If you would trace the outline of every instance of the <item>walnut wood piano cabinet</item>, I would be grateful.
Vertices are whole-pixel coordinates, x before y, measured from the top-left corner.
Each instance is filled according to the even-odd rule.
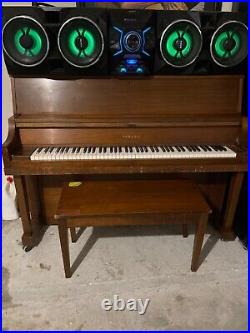
[[[11,78],[14,114],[9,121],[9,135],[3,146],[3,153],[5,173],[14,175],[23,227],[23,243],[27,250],[38,244],[47,226],[56,223],[54,216],[63,182],[70,180],[99,179],[147,179],[192,178],[197,182],[213,210],[212,218],[219,230],[224,240],[234,239],[232,224],[244,174],[247,170],[247,145],[242,141],[241,110],[244,76],[184,76],[152,77],[140,79],[94,78],[84,78],[73,80],[58,80],[35,78]],[[168,145],[209,144],[224,144],[233,149],[237,154],[236,158],[202,159],[182,159],[122,160],[32,161],[29,156],[37,147],[84,146],[123,146]]]

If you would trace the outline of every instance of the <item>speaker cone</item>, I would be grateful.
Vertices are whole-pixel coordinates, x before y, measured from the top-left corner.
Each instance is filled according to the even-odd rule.
[[[48,53],[49,49],[49,40],[47,34],[45,30],[39,22],[32,18],[27,16],[16,16],[8,21],[3,28],[3,48],[8,57],[14,62],[21,66],[27,67],[31,67],[39,65],[46,57]]]
[[[74,17],[65,22],[62,26],[59,32],[58,37],[58,46],[61,54],[65,60],[73,66],[83,68],[88,67],[94,65],[98,61],[101,56],[103,52],[104,46],[104,41],[102,33],[98,26],[91,20],[87,18],[83,17]]]
[[[243,61],[246,57],[248,53],[248,29],[246,25],[240,22],[236,21],[229,21],[220,26],[214,33],[211,40],[210,48],[211,56],[215,63],[222,67],[232,67],[237,65]]]
[[[160,42],[160,51],[163,58],[166,63],[174,67],[185,67],[189,65],[195,61],[199,54],[201,50],[202,44],[202,36],[201,32],[199,28],[194,22],[187,20],[177,20],[172,23],[163,31]]]

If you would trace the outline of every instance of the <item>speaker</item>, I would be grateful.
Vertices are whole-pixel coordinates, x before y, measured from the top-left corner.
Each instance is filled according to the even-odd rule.
[[[217,13],[216,17],[216,21],[210,38],[210,54],[211,60],[213,64],[212,73],[247,73],[248,38],[247,13]]]
[[[45,73],[45,74],[49,71],[49,67],[46,67],[50,53],[51,47],[53,44],[53,38],[51,38],[51,33],[45,23],[47,21],[46,16],[46,12],[40,8],[30,7],[3,7],[3,23],[2,36],[4,57],[7,68],[10,75],[19,76],[26,76]]]
[[[86,8],[28,7],[3,7],[3,29],[2,33],[4,57],[9,74],[15,77],[47,77],[56,79],[111,75],[118,76],[138,76],[158,74],[163,75],[182,75],[247,74],[248,38],[247,13],[223,12],[164,11]]]
[[[11,18],[4,26],[3,29],[3,47],[5,52],[10,59],[18,65],[25,67],[33,67],[38,65],[42,63],[46,58],[48,54],[49,48],[49,40],[46,31],[40,23],[35,19],[31,17],[22,15]]]
[[[101,9],[91,10],[93,9],[66,8],[61,9],[61,24],[57,38],[57,43],[60,54],[63,61],[63,69],[66,74],[76,75],[78,76],[91,75],[96,76],[108,73],[107,56],[107,14],[105,10]]]
[[[118,75],[139,75],[151,74],[153,70],[155,41],[155,17],[154,12],[149,10],[145,11],[141,10],[117,10],[109,10],[109,57],[110,73]]]
[[[157,42],[154,71],[158,74],[165,74],[177,75],[181,74],[188,75],[192,74],[196,75],[229,74],[246,74],[247,70],[248,38],[247,17],[247,13],[223,12],[188,12],[173,11],[169,12],[161,12],[157,13]]]
[[[157,33],[156,31],[157,45],[155,51],[155,64],[154,69],[157,74],[186,74],[194,72],[203,44],[203,38],[201,28],[200,16],[199,12],[171,11],[162,11],[157,13]]]
[[[3,43],[4,57],[7,68],[10,75],[16,77],[40,77],[59,78],[81,77],[87,75],[95,76],[108,73],[106,44],[107,34],[107,18],[106,11],[101,9],[92,10],[90,9],[42,7],[3,7]]]

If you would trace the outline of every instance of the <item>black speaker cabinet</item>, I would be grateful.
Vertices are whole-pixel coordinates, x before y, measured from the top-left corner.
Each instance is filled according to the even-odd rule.
[[[176,11],[166,12],[162,11],[157,13],[157,43],[155,59],[155,73],[162,74],[197,74],[226,74],[241,73],[246,71],[247,45],[248,41],[247,14],[219,12],[186,12]]]
[[[107,30],[107,23],[106,12],[101,9],[97,10],[72,8],[32,7],[3,7],[3,43],[4,57],[9,74],[16,77],[65,77],[91,75],[95,76],[107,73],[108,69],[107,64],[107,52],[106,48]]]
[[[50,68],[49,61],[55,41],[53,30],[49,29],[46,11],[42,9],[34,7],[3,7],[3,31],[2,35],[4,55],[5,62],[10,75],[18,76],[41,75],[48,73],[52,68]]]
[[[29,7],[3,7],[3,42],[4,58],[9,74],[16,77],[40,77],[63,78],[110,75],[129,76],[156,75],[188,75],[232,74],[247,73],[248,34],[247,21],[247,13],[204,12],[182,11],[118,10],[111,9],[85,8]]]
[[[66,74],[79,76],[90,75],[97,76],[108,73],[107,56],[107,14],[105,10],[101,9],[94,9],[65,8],[61,10],[61,24],[57,38],[57,44],[61,57],[63,60],[63,69]]]
[[[149,10],[145,11],[141,10],[121,10],[113,10],[109,12],[109,58],[110,70],[112,74],[125,75],[140,75],[149,74],[153,72],[155,42],[155,17],[154,12]]]
[[[209,70],[212,74],[235,74],[240,73],[247,74],[248,37],[248,29],[247,25],[248,19],[247,13],[226,13],[220,12],[213,16],[208,17],[205,13],[202,15],[203,25],[203,32],[205,41],[209,46],[209,52],[211,67]]]
[[[196,69],[203,44],[203,38],[201,29],[200,14],[199,12],[171,11],[162,11],[157,13],[157,46],[155,50],[155,72],[161,74],[186,74],[193,73]]]

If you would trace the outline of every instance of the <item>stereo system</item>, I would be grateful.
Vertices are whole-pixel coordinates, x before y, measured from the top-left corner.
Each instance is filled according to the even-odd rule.
[[[149,75],[186,74],[227,74],[246,72],[247,61],[248,43],[247,13],[206,12],[131,10],[111,9],[57,8],[49,7],[3,7],[3,42],[4,58],[9,74],[15,77],[72,77],[108,75],[135,76]]]

